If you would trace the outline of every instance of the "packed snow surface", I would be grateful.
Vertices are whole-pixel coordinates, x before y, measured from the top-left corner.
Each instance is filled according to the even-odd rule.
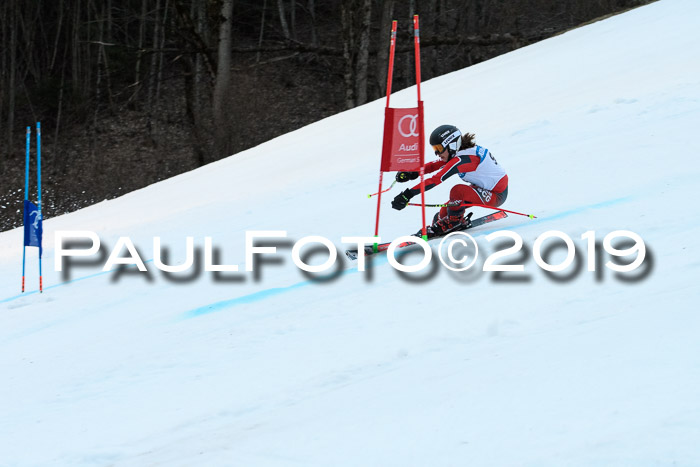
[[[467,272],[452,272],[434,258],[423,272],[401,274],[380,254],[364,272],[344,257],[341,237],[373,235],[376,203],[366,195],[376,191],[385,101],[380,100],[324,120],[208,166],[45,223],[43,294],[38,294],[37,248],[27,248],[27,293],[21,294],[22,231],[18,229],[0,235],[0,466],[249,466],[466,465],[483,466],[700,465],[700,273],[698,200],[700,171],[700,1],[662,0],[422,84],[427,130],[448,122],[477,135],[477,143],[490,149],[510,177],[509,197],[504,208],[536,215],[536,220],[515,215],[471,231],[481,247],[477,264]],[[293,243],[311,234],[329,239],[340,251],[331,278],[304,273],[292,262]],[[636,271],[618,274],[605,264],[612,259],[602,246],[606,235],[619,230],[636,233],[646,245],[646,258]],[[550,230],[572,238],[576,248],[572,265],[548,275],[534,261],[536,240]],[[54,260],[56,231],[95,231],[101,242],[101,254],[73,259],[58,273]],[[405,187],[397,185],[383,196],[379,235],[386,241],[418,230],[421,208],[392,211],[389,201]],[[502,229],[522,237],[523,248],[495,262],[525,265],[522,272],[483,272],[485,258],[514,244],[504,237],[490,242],[484,237]],[[246,271],[246,231],[286,231],[286,238],[268,239],[278,252],[260,255],[253,271]],[[147,269],[101,270],[121,237],[130,237]],[[156,266],[154,237],[160,237],[164,264],[186,265],[186,237],[194,238],[194,266],[181,273],[163,273]],[[239,265],[239,272],[204,272],[205,237],[211,237],[216,264]],[[565,241],[552,238],[542,245],[550,265],[566,260]],[[414,107],[416,91],[414,87],[392,95],[392,106]],[[445,202],[456,177],[426,194],[428,203]],[[306,247],[301,254],[311,265],[326,262],[327,249]],[[423,255],[409,252],[399,261],[415,265]],[[435,256],[445,248],[431,242]],[[477,207],[475,217],[490,212]],[[617,262],[630,263],[635,253]],[[590,272],[589,258],[598,258]]]

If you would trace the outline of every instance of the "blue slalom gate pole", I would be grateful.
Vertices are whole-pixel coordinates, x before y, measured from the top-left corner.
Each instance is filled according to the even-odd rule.
[[[26,127],[26,152],[25,175],[25,193],[24,200],[27,201],[28,199],[29,172],[30,156],[30,143],[31,127]],[[25,290],[25,271],[26,249],[26,245],[23,238],[23,252],[22,275],[22,294]],[[26,209],[25,205],[22,209]]]
[[[37,122],[37,163],[38,197],[38,201],[37,205],[38,211],[38,218],[43,221],[42,215],[41,192],[41,127],[40,122]],[[42,268],[42,246],[40,241],[39,250],[39,285],[40,293],[43,293]]]

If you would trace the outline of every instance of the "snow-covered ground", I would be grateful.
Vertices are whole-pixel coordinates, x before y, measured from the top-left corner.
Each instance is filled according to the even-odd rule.
[[[429,271],[402,276],[380,255],[364,273],[342,255],[341,237],[372,235],[376,203],[365,195],[376,191],[384,100],[337,115],[195,171],[45,223],[44,294],[37,294],[36,248],[28,249],[28,293],[20,294],[21,229],[0,234],[0,466],[385,465],[630,465],[700,465],[700,273],[698,200],[700,105],[700,1],[662,0],[423,84],[427,130],[446,122],[477,134],[477,142],[489,148],[509,173],[510,193],[505,208],[536,214],[535,221],[515,215],[471,232],[483,248],[476,266],[467,273],[454,273],[432,260]],[[637,272],[617,274],[603,265],[609,258],[600,245],[596,272],[587,271],[588,243],[580,237],[591,230],[599,243],[614,230],[630,230],[643,238],[648,254]],[[327,237],[341,250],[338,273],[329,281],[310,280],[291,261],[291,244],[309,234]],[[54,263],[54,232],[62,230],[92,230],[100,236],[104,255],[57,273]],[[534,240],[551,229],[566,233],[577,243],[576,261],[568,270],[548,276],[533,261]],[[479,270],[494,247],[484,236],[503,229],[522,236],[525,248],[503,261],[524,264],[524,272],[497,274]],[[386,241],[419,229],[419,209],[391,210],[388,203],[400,190],[396,186],[383,199],[380,233]],[[286,230],[288,237],[250,273],[245,271],[245,231]],[[101,272],[102,266],[121,235],[132,238],[149,271]],[[165,275],[153,265],[153,238],[158,236],[170,252],[169,265],[184,262],[186,236],[194,237],[199,270]],[[201,272],[204,237],[211,237],[220,263],[240,265],[239,273]],[[427,193],[427,202],[444,202],[454,179]],[[393,95],[393,106],[414,106],[415,88]],[[563,247],[548,257],[553,264],[564,260]],[[403,258],[407,264],[421,259],[410,253]],[[308,261],[324,262],[322,252]]]

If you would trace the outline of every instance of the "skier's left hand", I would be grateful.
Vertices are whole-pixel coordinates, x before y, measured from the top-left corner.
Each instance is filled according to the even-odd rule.
[[[403,192],[396,196],[392,202],[392,208],[397,210],[401,210],[405,208],[413,195],[412,194],[411,189],[407,189],[403,191]]]
[[[419,174],[418,172],[397,172],[396,176],[395,178],[397,182],[402,183],[418,178]]]

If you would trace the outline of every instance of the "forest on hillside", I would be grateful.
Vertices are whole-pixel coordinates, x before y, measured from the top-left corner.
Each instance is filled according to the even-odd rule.
[[[414,85],[413,14],[420,15],[422,80],[460,69],[543,39],[592,20],[650,2],[646,0],[254,0],[3,0],[0,4],[0,231],[21,225],[24,194],[25,128],[42,122],[42,196],[44,217],[48,218],[114,197],[228,156],[328,116],[382,97],[385,93],[391,20],[399,20],[393,91]],[[36,176],[32,168],[30,199],[36,199]]]

